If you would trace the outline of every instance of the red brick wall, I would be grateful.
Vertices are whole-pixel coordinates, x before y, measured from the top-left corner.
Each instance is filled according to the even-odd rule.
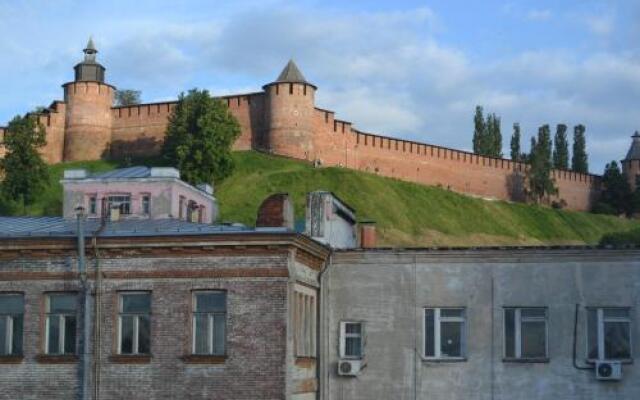
[[[319,160],[325,165],[346,167],[419,183],[440,186],[454,191],[482,197],[515,200],[522,198],[522,182],[525,166],[508,160],[478,156],[467,152],[360,132],[352,128],[350,122],[335,119],[335,112],[314,108],[315,88],[307,84],[274,83],[264,87],[264,92],[221,97],[241,125],[241,134],[234,146],[234,150],[264,149],[276,154],[309,161]],[[58,104],[58,111],[50,114],[41,121],[46,125],[48,145],[43,153],[48,163],[60,161],[64,150],[64,160],[99,158],[108,145],[110,154],[118,156],[157,154],[163,140],[169,116],[176,102],[170,102],[111,108],[105,91],[93,93],[93,89],[108,86],[82,82],[69,84],[68,89],[74,88],[72,105],[66,104],[66,122],[64,104]],[[599,193],[599,177],[557,170],[554,174],[560,192],[558,198],[565,200],[570,209],[587,210]],[[103,117],[103,111],[108,112],[108,122]],[[67,137],[63,144],[63,129]]]
[[[443,187],[458,192],[484,197],[506,200],[518,199],[522,192],[517,188],[526,165],[505,159],[498,159],[480,156],[462,151],[355,131],[348,122],[336,120],[333,113],[326,110],[316,109],[314,136],[314,149],[313,158],[321,160],[323,165],[343,166],[394,178]],[[599,177],[565,171],[553,171],[560,191],[559,198],[566,201],[570,209],[587,210],[597,192]]]
[[[114,90],[112,86],[96,82],[72,82],[64,85],[66,109],[65,125],[64,156],[64,161],[87,160],[94,160],[106,156],[111,139],[111,130],[112,124],[111,107],[113,102]]]
[[[120,157],[123,156],[140,156],[157,154],[160,150],[164,137],[169,117],[176,104],[176,101],[160,103],[145,104],[123,107],[116,107],[111,109],[113,123],[111,143],[111,155]]]

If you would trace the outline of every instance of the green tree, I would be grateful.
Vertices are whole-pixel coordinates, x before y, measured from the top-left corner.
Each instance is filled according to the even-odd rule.
[[[240,133],[239,123],[229,111],[227,105],[221,100],[212,97],[207,90],[192,89],[186,95],[182,93],[175,108],[170,116],[165,139],[162,150],[163,158],[180,170],[182,178],[192,184],[207,183],[212,184],[221,181],[232,173],[234,166],[231,154],[231,147]]]
[[[8,124],[4,139],[4,145],[6,149],[6,155],[0,162],[0,171],[5,178],[0,185],[0,191],[5,201],[14,202],[22,206],[22,213],[25,206],[32,204],[37,197],[42,191],[48,179],[48,169],[38,152],[46,143],[45,130],[43,126],[39,124],[36,118],[27,114],[23,117],[17,116]]]
[[[586,151],[585,126],[581,124],[574,127],[573,152],[572,161],[572,165],[571,169],[576,172],[584,173],[588,173],[588,157]]]
[[[117,90],[114,97],[114,106],[125,106],[136,105],[141,103],[141,92],[134,90],[125,89],[123,90]]]
[[[564,124],[558,124],[556,130],[554,141],[553,160],[553,164],[554,168],[566,170],[569,169],[569,155],[567,135],[567,126]]]
[[[484,153],[485,155],[498,158],[502,157],[502,144],[501,125],[501,121],[499,117],[494,113],[487,116],[486,127]]]
[[[483,114],[483,110],[482,106],[477,105],[475,110],[474,121],[473,149],[474,153],[479,154],[483,154],[485,138],[486,127],[485,120]]]
[[[632,202],[633,198],[631,190],[628,181],[615,160],[606,164],[602,179],[602,184],[603,190],[599,201],[594,208],[594,212],[620,215],[621,214],[631,214],[633,210]]]
[[[492,157],[502,157],[502,138],[500,124],[500,118],[494,114],[489,114],[485,120],[482,106],[476,106],[474,118],[474,126],[473,145],[474,153]]]
[[[545,125],[539,128],[537,140],[532,138],[532,149],[529,158],[529,169],[527,170],[528,192],[529,196],[538,203],[542,202],[544,198],[558,193],[557,187],[555,186],[555,182],[551,175],[552,167],[552,146],[549,125]]]
[[[511,159],[516,162],[522,161],[521,143],[521,138],[520,127],[519,123],[513,123],[513,133],[511,139],[510,145],[511,151]]]

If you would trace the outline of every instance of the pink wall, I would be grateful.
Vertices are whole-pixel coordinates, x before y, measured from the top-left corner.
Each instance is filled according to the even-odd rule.
[[[202,221],[206,223],[213,223],[217,214],[217,206],[215,202],[201,191],[178,181],[162,181],[150,179],[139,179],[141,180],[117,181],[93,181],[69,180],[63,181],[64,193],[64,218],[71,218],[75,216],[75,209],[79,204],[83,204],[88,213],[89,209],[89,200],[90,196],[96,196],[98,214],[93,217],[99,217],[102,199],[112,195],[131,195],[131,217],[148,217],[153,219],[168,218],[179,218],[179,200],[182,195],[186,200],[185,205],[191,200],[205,207]],[[142,216],[142,195],[151,195],[151,212],[149,216]],[[183,212],[183,220],[187,214]]]

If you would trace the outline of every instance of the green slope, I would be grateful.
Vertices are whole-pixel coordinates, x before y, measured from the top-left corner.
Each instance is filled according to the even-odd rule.
[[[614,217],[567,211],[496,201],[488,201],[464,196],[439,188],[423,186],[361,172],[338,168],[314,168],[306,163],[254,152],[239,152],[234,154],[236,165],[235,173],[216,188],[216,196],[219,201],[222,221],[236,221],[254,225],[257,208],[263,199],[274,192],[287,192],[293,197],[297,218],[304,218],[305,194],[316,189],[332,191],[357,210],[358,217],[374,219],[378,222],[381,245],[410,246],[455,246],[523,244],[566,244],[597,243],[604,234],[628,230],[640,226],[638,223]],[[96,171],[116,168],[116,163],[97,161],[92,162],[60,164],[52,167],[51,184],[38,203],[26,210],[31,215],[54,215],[60,213],[62,194],[58,182],[64,168],[83,167]]]

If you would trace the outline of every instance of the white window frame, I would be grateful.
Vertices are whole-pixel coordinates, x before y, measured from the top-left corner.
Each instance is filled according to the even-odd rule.
[[[0,318],[6,319],[5,343],[0,343],[4,348],[5,351],[3,357],[8,357],[17,355],[21,356],[22,354],[13,354],[14,346],[14,340],[13,334],[15,318],[17,314],[6,313],[4,314],[0,314]],[[0,295],[7,296],[12,296],[21,297],[23,304],[23,309],[22,316],[24,321],[24,296],[20,294],[10,293],[4,293]],[[24,322],[23,323],[23,337],[24,335]],[[24,342],[23,345],[22,353],[24,352]]]
[[[457,361],[466,360],[467,352],[467,339],[468,335],[467,318],[467,311],[466,307],[424,307],[422,315],[422,328],[423,336],[422,344],[423,346],[422,357],[427,360],[446,360]],[[461,347],[461,356],[443,356],[441,353],[441,322],[459,322],[462,324]],[[426,310],[434,310],[434,356],[426,356]],[[462,310],[462,317],[441,317],[441,310]]]
[[[107,203],[109,211],[114,206],[118,208],[121,215],[131,215],[133,210],[132,209],[132,197],[130,193],[113,193],[107,195]],[[115,199],[118,198],[127,199],[119,201]],[[123,210],[126,203],[126,212]]]
[[[606,360],[605,355],[605,337],[604,328],[605,322],[624,322],[628,323],[629,329],[629,351],[630,357],[622,359],[615,359],[619,361],[629,361],[633,359],[633,336],[631,307],[587,307],[587,311],[596,310],[597,320],[597,351],[598,355],[597,359],[589,358],[589,347],[590,339],[588,336],[590,332],[588,324],[589,320],[587,316],[587,340],[586,342],[587,360],[593,362],[601,360]],[[604,317],[604,310],[620,309],[628,311],[628,317]]]
[[[74,346],[74,351],[70,353],[65,353],[65,341],[67,332],[66,331],[66,318],[73,316],[76,320],[76,328],[77,330],[78,316],[77,307],[75,314],[58,312],[54,313],[51,312],[51,297],[67,295],[76,297],[76,302],[78,301],[76,293],[69,293],[61,292],[59,293],[49,293],[46,297],[46,309],[44,351],[46,355],[75,355],[77,350],[77,334],[76,337],[76,343]],[[58,318],[59,335],[57,352],[50,352],[49,345],[50,322],[50,318],[54,318]]]
[[[200,290],[192,292],[192,355],[201,356],[223,356],[227,354],[227,344],[226,340],[227,334],[227,293],[222,290]],[[197,295],[206,294],[220,294],[220,293],[225,295],[225,312],[197,312]],[[208,353],[197,353],[196,350],[196,315],[208,315],[208,336],[207,341]],[[223,347],[224,350],[222,354],[214,354],[215,332],[214,319],[216,315],[223,315],[224,332]]]
[[[13,354],[13,330],[14,316],[11,314],[4,314],[0,316],[0,318],[5,318],[6,322],[5,327],[6,325],[5,339],[6,339],[4,344],[2,344],[5,350],[4,355],[8,356]]]
[[[546,307],[505,307],[503,313],[504,336],[503,345],[503,352],[505,360],[545,360],[549,357],[548,310]],[[544,322],[545,326],[545,354],[541,357],[522,357],[522,322]],[[514,346],[514,357],[507,357],[507,331],[506,314],[508,310],[514,310]],[[544,317],[522,317],[521,311],[530,309],[544,310],[545,314]]]
[[[341,359],[354,359],[356,360],[364,358],[365,336],[364,330],[365,328],[363,322],[359,321],[348,320],[348,321],[340,321],[339,351],[339,355]],[[360,338],[360,356],[348,355],[346,353],[346,338]],[[351,324],[356,325],[360,325],[360,334],[348,333],[346,331],[346,327]]]
[[[141,317],[148,316],[151,324],[151,308],[147,314],[141,313],[123,313],[124,296],[145,294],[150,297],[150,309],[151,307],[151,292],[147,291],[133,291],[129,292],[118,292],[119,299],[118,304],[118,346],[117,350],[119,355],[131,356],[142,355],[148,355],[151,353],[139,353],[139,322]],[[122,321],[123,316],[133,317],[133,328],[132,349],[132,353],[122,353],[122,329],[123,328]],[[150,328],[149,347],[151,347],[151,330]]]

